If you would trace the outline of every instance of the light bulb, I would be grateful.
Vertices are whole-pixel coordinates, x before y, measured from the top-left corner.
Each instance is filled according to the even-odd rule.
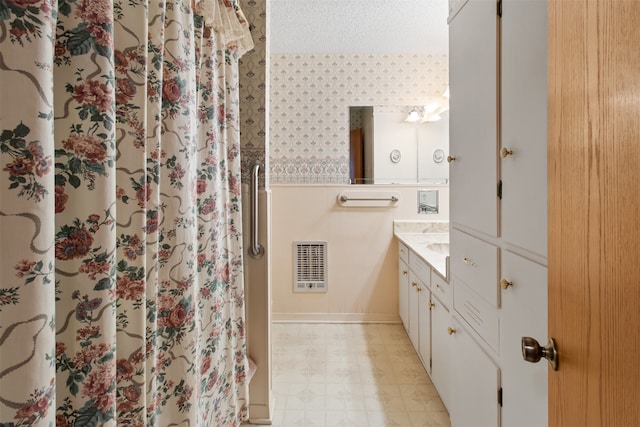
[[[407,122],[418,122],[421,118],[419,113],[415,109],[411,111],[405,120]]]

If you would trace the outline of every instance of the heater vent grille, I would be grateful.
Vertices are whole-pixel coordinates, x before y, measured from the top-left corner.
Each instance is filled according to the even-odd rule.
[[[299,242],[294,242],[294,292],[327,292],[327,242],[323,241],[301,241]]]

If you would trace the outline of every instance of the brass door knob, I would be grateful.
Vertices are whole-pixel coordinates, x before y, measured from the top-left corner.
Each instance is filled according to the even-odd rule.
[[[514,284],[513,283],[513,282],[508,281],[504,278],[500,280],[500,282],[502,289],[506,290],[507,289]]]
[[[511,155],[513,155],[513,151],[508,149],[504,147],[500,150],[500,156],[503,158],[505,158]]]
[[[448,327],[447,332],[450,335],[452,335],[456,333],[456,329],[452,328],[453,327]]]
[[[553,370],[558,370],[558,352],[553,338],[550,338],[548,344],[542,348],[538,342],[538,341],[531,337],[522,337],[521,344],[523,359],[528,362],[535,363],[539,362],[542,358],[546,358]]]
[[[456,160],[457,159],[453,156],[449,155],[448,157],[447,155],[447,162],[450,163]]]

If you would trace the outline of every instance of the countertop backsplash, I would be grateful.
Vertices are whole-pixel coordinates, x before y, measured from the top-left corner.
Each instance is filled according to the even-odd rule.
[[[415,233],[449,233],[449,222],[441,221],[416,221],[394,220],[394,234]]]

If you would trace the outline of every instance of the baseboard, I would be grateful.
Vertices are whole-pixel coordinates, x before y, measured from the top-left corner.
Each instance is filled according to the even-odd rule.
[[[402,322],[398,314],[373,313],[272,313],[272,322],[277,323],[381,323],[398,324]]]
[[[260,404],[249,404],[249,425],[272,425],[272,419],[271,412],[275,402],[272,400],[270,405]]]

